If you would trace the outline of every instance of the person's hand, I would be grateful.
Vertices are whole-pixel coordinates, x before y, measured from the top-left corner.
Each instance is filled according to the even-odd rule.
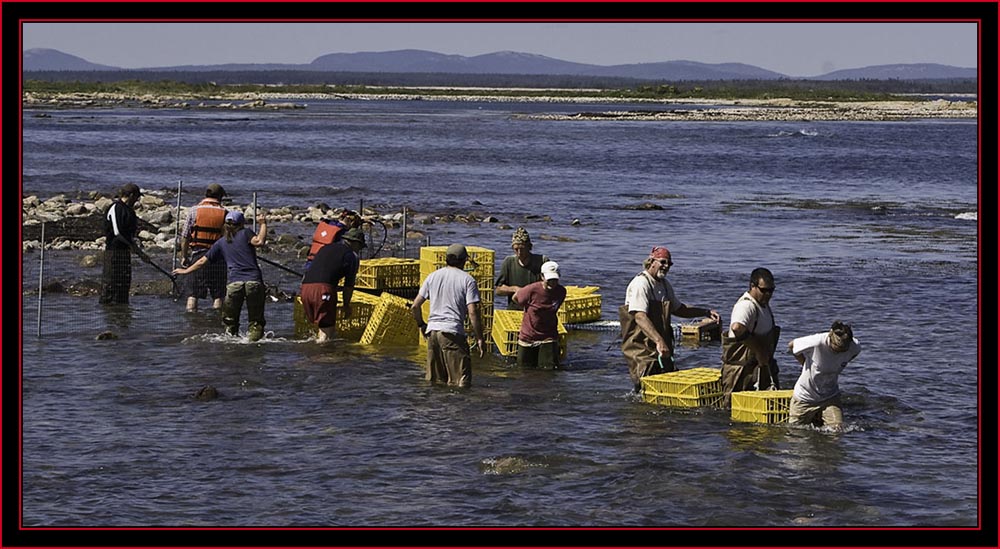
[[[477,337],[476,341],[478,349],[478,354],[479,358],[483,358],[485,353],[485,340],[481,337]]]
[[[176,276],[180,274],[187,274],[186,268],[176,268],[172,270],[172,275]]]
[[[657,342],[656,347],[658,354],[662,356],[665,355],[668,357],[671,356],[670,349],[664,340],[662,340]]]
[[[721,315],[715,310],[709,310],[709,315],[708,315],[712,320],[721,325]]]
[[[793,341],[789,341],[788,345],[787,346],[788,352],[791,353],[793,352]]]

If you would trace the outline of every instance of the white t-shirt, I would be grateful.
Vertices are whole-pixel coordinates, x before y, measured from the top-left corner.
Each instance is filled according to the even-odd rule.
[[[768,306],[764,306],[759,303],[752,297],[748,291],[744,293],[734,306],[732,311],[730,325],[733,323],[739,323],[746,327],[754,335],[763,335],[768,333],[774,328],[773,315]],[[731,328],[728,336],[734,337]]]
[[[791,354],[802,354],[804,359],[802,371],[793,389],[793,398],[805,404],[815,404],[836,396],[840,393],[838,381],[839,375],[846,365],[860,353],[860,345],[857,339],[853,339],[847,351],[839,353],[833,351],[829,343],[829,331],[793,339]]]
[[[480,294],[475,279],[467,273],[459,269],[451,267],[443,267],[429,274],[419,290],[419,295],[430,302],[430,310],[427,326],[427,331],[442,331],[461,335],[465,335],[464,324],[468,304],[480,302]]]
[[[625,302],[630,313],[640,311],[648,313],[650,301],[659,303],[666,299],[670,301],[671,313],[680,308],[682,304],[678,301],[671,285],[667,280],[657,281],[645,271],[641,271],[627,286]]]

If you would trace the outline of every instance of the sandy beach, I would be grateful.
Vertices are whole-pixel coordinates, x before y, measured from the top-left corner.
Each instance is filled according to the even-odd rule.
[[[254,93],[215,94],[202,97],[157,95],[133,95],[117,93],[24,93],[22,104],[28,108],[92,108],[129,106],[149,108],[272,110],[285,109],[308,109],[308,101],[325,100],[397,101],[451,101],[565,103],[593,104],[598,103],[648,103],[651,109],[597,111],[566,114],[543,114],[517,115],[523,119],[568,120],[703,121],[884,121],[935,118],[977,118],[977,101],[921,100],[867,101],[804,101],[785,98],[720,100],[716,99],[627,99],[597,95],[576,97],[485,95],[467,94],[457,90],[455,94],[310,93],[306,94]],[[665,111],[664,106],[677,106]]]

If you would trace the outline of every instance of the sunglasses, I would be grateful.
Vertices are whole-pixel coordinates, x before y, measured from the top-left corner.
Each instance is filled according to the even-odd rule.
[[[659,259],[661,260],[657,260],[659,264],[665,266],[669,267],[673,265],[673,263],[672,262],[665,259]]]
[[[758,285],[757,289],[763,293],[770,294],[774,292],[775,288],[776,287],[759,287]]]

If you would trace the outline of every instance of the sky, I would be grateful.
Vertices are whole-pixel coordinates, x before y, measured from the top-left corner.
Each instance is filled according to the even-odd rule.
[[[978,29],[975,22],[904,22],[890,23],[860,22],[705,23],[533,22],[482,23],[374,22],[335,23],[317,22],[295,23],[180,22],[124,23],[68,22],[23,22],[22,27],[22,49],[51,48],[100,64],[129,68],[198,64],[246,63],[307,63],[324,54],[415,49],[468,56],[504,51],[538,54],[567,61],[603,65],[685,60],[707,63],[745,63],[791,76],[814,76],[838,70],[888,64],[933,63],[972,68],[977,66]]]

